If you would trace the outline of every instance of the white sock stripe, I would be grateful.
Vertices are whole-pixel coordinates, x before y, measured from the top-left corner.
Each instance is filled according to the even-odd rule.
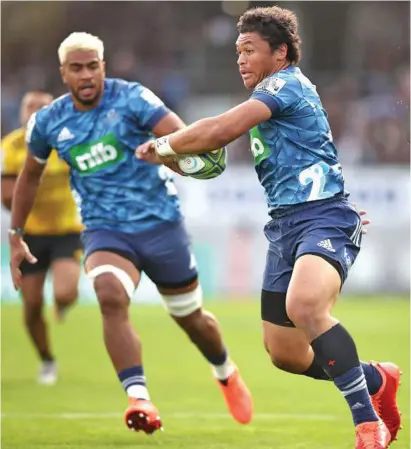
[[[365,379],[362,383],[357,386],[347,391],[346,390],[342,391],[343,396],[345,397],[351,394],[364,389],[367,389],[367,385]]]
[[[123,380],[122,382],[126,382],[130,380],[144,380],[147,378],[143,375],[139,375],[141,376],[135,376],[129,377]]]
[[[122,382],[123,387],[126,388],[127,388],[132,385],[145,385],[146,381],[146,379],[144,378],[140,378],[136,379],[126,379],[126,380]]]
[[[344,390],[347,390],[351,388],[355,385],[359,383],[365,379],[365,375],[363,374],[362,374],[358,377],[352,382],[344,387]]]
[[[121,382],[124,385],[140,384],[144,384],[146,383],[146,379],[128,379]]]
[[[138,378],[127,379],[122,382],[122,384],[139,383],[144,382],[145,384],[146,380],[145,377],[142,377]]]

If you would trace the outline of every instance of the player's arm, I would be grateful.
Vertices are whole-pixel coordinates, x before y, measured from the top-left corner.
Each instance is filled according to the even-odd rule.
[[[169,137],[169,144],[176,154],[197,153],[211,151],[218,149],[230,143],[238,138],[255,126],[271,118],[271,111],[263,102],[251,99],[243,103],[218,116],[200,120],[175,133]]]
[[[157,137],[165,136],[184,128],[186,125],[178,115],[166,107],[160,98],[157,97],[152,91],[137,83],[131,83],[129,86],[129,107],[139,126],[143,126],[147,128]],[[146,161],[158,165],[164,164],[181,175],[183,174],[176,164],[174,157],[148,160]]]
[[[137,126],[147,129],[157,137],[161,137],[172,133],[185,127],[185,124],[178,115],[166,107],[162,100],[158,97],[149,89],[138,83],[128,83],[128,101],[129,109],[134,119]]]
[[[257,125],[272,118],[277,117],[301,97],[302,90],[299,82],[293,79],[286,79],[279,74],[277,76],[269,77],[256,86],[250,99],[243,103],[216,117],[201,120],[169,136],[157,139],[155,147],[156,153],[161,156],[207,152],[223,147],[239,137]],[[140,150],[143,159],[145,158],[144,151],[148,154],[153,154],[153,147]]]
[[[169,156],[179,154],[187,154],[202,153],[215,150],[220,148],[235,140],[255,126],[265,121],[270,119],[272,114],[270,108],[260,101],[255,99],[251,99],[243,103],[218,116],[202,119],[170,135],[156,140],[156,149],[159,156]],[[153,146],[146,145],[137,148],[137,156],[144,159],[153,151]],[[161,157],[156,158],[161,161]]]
[[[23,230],[29,214],[34,204],[37,192],[46,163],[51,151],[44,136],[44,127],[45,117],[41,117],[47,113],[38,112],[32,115],[27,126],[26,135],[26,140],[29,150],[22,170],[17,179],[12,201],[11,220],[11,227],[9,231],[9,239],[11,254],[11,272],[14,286],[17,290],[21,285],[22,274],[19,268],[24,259],[33,264],[37,262],[36,258],[31,254],[29,249],[23,238]],[[36,118],[37,114],[41,116]]]
[[[157,137],[162,137],[173,133],[186,127],[186,125],[183,121],[177,114],[170,110],[152,129],[153,134]]]

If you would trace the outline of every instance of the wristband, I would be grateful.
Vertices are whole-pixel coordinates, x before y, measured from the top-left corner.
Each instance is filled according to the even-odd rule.
[[[22,237],[24,234],[24,232],[23,228],[20,228],[16,227],[14,228],[10,228],[8,231],[9,235],[17,235]]]
[[[169,143],[169,136],[166,136],[156,139],[155,144],[155,146],[157,154],[163,157],[172,156],[176,156],[177,154],[172,148]]]

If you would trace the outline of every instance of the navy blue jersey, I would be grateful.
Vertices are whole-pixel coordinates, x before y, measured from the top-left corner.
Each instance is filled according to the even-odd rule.
[[[272,112],[271,118],[250,130],[251,148],[255,162],[255,166],[260,182],[264,188],[269,210],[275,210],[283,207],[331,197],[344,192],[344,179],[325,110],[322,105],[315,87],[301,72],[298,67],[291,66],[268,77],[256,86],[251,98],[264,102]]]
[[[81,111],[76,109],[69,93],[57,99],[50,105],[33,114],[28,125],[26,138],[29,149],[38,160],[46,161],[54,147],[61,158],[70,165],[70,181],[74,197],[80,210],[83,223],[87,229],[114,229],[126,232],[137,232],[165,222],[175,222],[181,219],[179,204],[172,178],[172,172],[166,167],[153,165],[137,159],[134,154],[137,146],[153,137],[152,129],[169,111],[158,97],[139,83],[107,78],[104,84],[104,93],[98,105],[89,111]]]

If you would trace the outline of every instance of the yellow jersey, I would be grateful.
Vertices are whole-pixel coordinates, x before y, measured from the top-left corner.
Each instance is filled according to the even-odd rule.
[[[29,216],[24,229],[26,233],[34,235],[61,235],[80,232],[83,227],[74,201],[71,192],[69,180],[69,166],[62,160],[58,158],[57,152],[53,150],[47,162],[32,211]],[[23,167],[28,150],[25,141],[25,129],[21,128],[12,132],[3,138],[1,142],[2,156],[2,175],[18,175]]]

